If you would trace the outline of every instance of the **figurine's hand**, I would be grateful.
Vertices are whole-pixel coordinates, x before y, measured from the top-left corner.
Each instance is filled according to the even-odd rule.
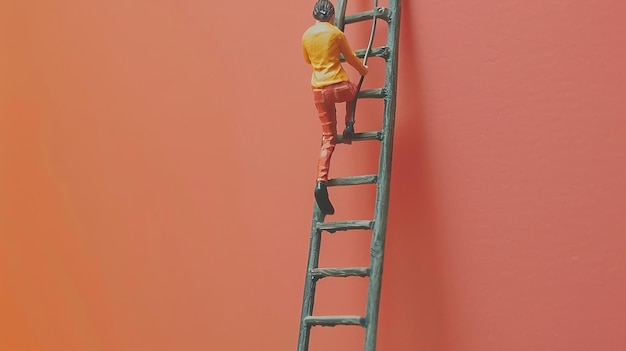
[[[368,66],[366,65],[364,65],[364,69],[362,73],[361,71],[361,75],[363,76],[366,76],[368,73]]]

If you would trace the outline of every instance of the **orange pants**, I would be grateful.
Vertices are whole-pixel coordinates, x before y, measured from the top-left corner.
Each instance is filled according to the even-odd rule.
[[[335,103],[346,102],[346,112],[345,121],[348,122],[352,119],[355,108],[355,98],[357,86],[349,81],[345,81],[320,88],[313,88],[313,95],[314,101],[322,127],[322,143],[320,157],[318,163],[318,181],[327,181],[329,170],[331,157],[337,141],[337,121]]]

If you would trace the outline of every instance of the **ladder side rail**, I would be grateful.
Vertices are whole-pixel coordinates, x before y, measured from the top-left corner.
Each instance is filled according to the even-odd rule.
[[[317,222],[323,222],[325,217],[316,204],[314,204],[314,212],[312,220],[308,259],[301,316],[300,321],[300,327],[298,340],[297,351],[309,351],[310,335],[312,326],[304,322],[306,318],[313,315],[317,278],[312,275],[313,270],[319,268],[319,258],[321,245],[322,233],[317,227]],[[335,24],[340,30],[344,31],[345,21],[345,15],[347,7],[347,0],[339,0],[335,17]]]
[[[400,30],[401,0],[390,0],[389,8],[391,17],[388,29],[387,44],[391,51],[386,66],[386,80],[385,89],[387,93],[384,103],[383,136],[379,162],[379,181],[377,185],[377,195],[371,248],[370,275],[366,310],[367,326],[365,333],[365,351],[376,351],[376,346],[380,300],[382,282],[384,251],[389,200],[394,130],[395,124],[398,54],[398,45]]]
[[[345,23],[345,17],[347,6],[347,1],[349,0],[339,0],[336,8],[335,19],[335,24],[342,32],[344,31]]]
[[[301,316],[297,350],[300,351],[308,351],[309,347],[310,332],[311,326],[305,323],[305,318],[313,314],[317,278],[313,276],[311,272],[319,267],[319,259],[322,235],[322,231],[316,228],[316,223],[320,222],[324,220],[324,216],[317,206],[315,205],[312,221],[308,259]]]
[[[366,65],[371,51],[376,31],[376,27],[377,25],[378,19],[376,15],[376,10],[378,7],[378,0],[374,0],[374,14],[372,20],[372,26],[370,36],[367,47],[365,51],[363,61],[363,65]],[[354,104],[354,109],[353,109],[351,118],[354,123],[356,120],[356,110],[358,98],[358,94],[360,91],[365,78],[365,76],[361,76],[356,90],[357,92],[357,96],[355,96],[353,104]]]

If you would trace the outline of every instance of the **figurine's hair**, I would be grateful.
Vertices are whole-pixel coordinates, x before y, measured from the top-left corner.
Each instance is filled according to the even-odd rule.
[[[326,0],[318,0],[315,5],[313,11],[313,17],[317,20],[325,22],[329,21],[331,19],[335,12],[334,6],[330,1]]]

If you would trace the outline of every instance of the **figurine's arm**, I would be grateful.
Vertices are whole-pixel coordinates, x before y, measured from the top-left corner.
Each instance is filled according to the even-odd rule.
[[[367,75],[369,69],[362,62],[355,54],[351,48],[345,34],[342,33],[339,38],[339,44],[342,55],[343,54],[346,61],[349,64],[353,67],[363,76]]]
[[[310,58],[307,51],[306,50],[305,46],[304,45],[302,46],[304,59],[307,64],[311,64]]]

